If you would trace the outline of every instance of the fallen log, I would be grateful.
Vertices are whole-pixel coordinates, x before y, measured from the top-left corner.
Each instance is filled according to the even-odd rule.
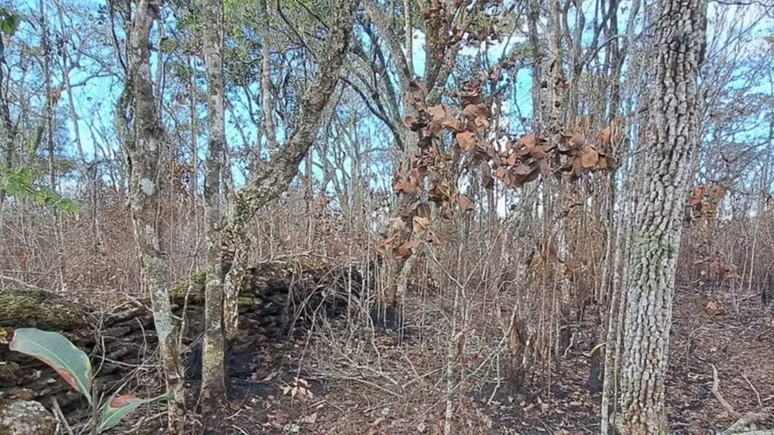
[[[50,409],[54,398],[66,415],[85,409],[85,401],[51,369],[40,361],[8,349],[8,344],[16,328],[31,327],[60,332],[90,356],[95,373],[94,386],[100,392],[111,392],[122,383],[128,382],[127,389],[140,395],[151,385],[160,385],[159,373],[156,361],[156,341],[149,299],[131,300],[106,313],[89,306],[71,302],[64,296],[43,290],[26,288],[21,290],[0,290],[0,400],[32,400],[40,402]],[[311,326],[315,319],[340,315],[346,312],[348,299],[361,295],[363,282],[357,268],[334,266],[325,262],[306,258],[287,261],[261,263],[249,269],[240,291],[240,339],[234,345],[234,353],[284,339],[294,329],[302,330]],[[174,286],[169,293],[175,314],[181,318],[184,342],[190,344],[202,333],[205,274],[196,274],[187,281]]]

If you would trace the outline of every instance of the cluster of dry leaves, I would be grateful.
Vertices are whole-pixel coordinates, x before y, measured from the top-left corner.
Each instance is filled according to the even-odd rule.
[[[711,220],[717,218],[719,204],[725,196],[725,190],[722,186],[718,185],[708,188],[704,185],[697,185],[694,189],[687,202],[689,210],[688,218],[694,220],[705,218]]]
[[[496,177],[507,187],[520,187],[539,178],[551,176],[559,178],[564,174],[570,174],[570,180],[576,180],[586,173],[615,170],[616,160],[608,153],[617,127],[615,121],[599,132],[592,132],[588,125],[577,124],[569,134],[560,134],[553,138],[540,137],[534,133],[515,140],[508,140],[503,150],[483,136],[489,128],[492,115],[482,96],[482,87],[487,77],[473,79],[451,96],[460,103],[458,109],[442,104],[426,106],[427,91],[422,83],[412,82],[409,91],[409,103],[417,113],[413,116],[406,116],[403,123],[418,136],[418,151],[412,158],[408,172],[398,172],[392,181],[395,194],[411,197],[410,205],[399,218],[393,219],[390,233],[394,236],[383,239],[381,249],[389,250],[401,257],[408,257],[421,243],[421,239],[432,241],[430,228],[430,202],[439,207],[443,218],[450,219],[456,210],[466,212],[474,209],[474,200],[458,191],[457,180],[462,169],[479,168],[482,186],[487,189],[493,189]],[[397,237],[409,229],[414,237]]]

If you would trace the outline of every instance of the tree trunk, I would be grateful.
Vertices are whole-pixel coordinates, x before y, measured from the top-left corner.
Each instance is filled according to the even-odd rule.
[[[173,319],[167,284],[167,268],[166,253],[161,251],[157,216],[160,204],[159,185],[159,159],[164,145],[162,127],[159,120],[150,69],[150,33],[154,22],[158,17],[160,4],[155,0],[138,0],[129,41],[130,65],[124,94],[118,104],[130,99],[133,112],[134,141],[125,141],[129,172],[129,197],[133,224],[143,278],[143,283],[151,297],[154,321],[158,337],[162,363],[168,390],[175,395],[169,406],[169,433],[185,435],[185,413],[183,372],[176,332],[178,328]]]
[[[201,396],[204,434],[224,433],[225,428],[225,405],[227,401],[225,335],[223,316],[224,301],[221,262],[221,214],[220,210],[221,188],[221,177],[225,144],[225,95],[222,59],[223,35],[223,3],[218,0],[201,0],[204,23],[203,50],[207,68],[208,108],[208,151],[205,163],[206,167],[204,193],[207,228],[207,275],[205,292],[204,333],[204,341],[202,355],[202,373]]]
[[[669,433],[664,404],[665,388],[664,384],[671,324],[675,274],[686,199],[692,176],[693,160],[697,154],[700,138],[697,81],[706,39],[704,26],[706,14],[706,0],[660,0],[659,5],[660,17],[656,24],[656,54],[653,64],[646,142],[643,147],[650,155],[644,161],[644,183],[639,183],[635,193],[642,205],[632,224],[630,263],[623,280],[626,302],[624,307],[623,344],[620,379],[620,412],[615,421],[620,432],[629,435]]]
[[[238,291],[246,270],[248,247],[246,235],[246,225],[257,211],[268,202],[285,191],[298,172],[298,167],[315,140],[323,112],[330,101],[338,81],[339,72],[345,61],[353,29],[355,12],[358,2],[354,0],[342,0],[339,14],[330,28],[330,33],[324,49],[320,57],[321,61],[314,79],[302,97],[297,127],[291,136],[287,145],[277,152],[264,170],[252,173],[245,187],[236,194],[233,209],[229,210],[229,215],[223,229],[224,267],[227,271],[224,286],[224,310],[226,334],[227,341],[236,336],[238,319],[237,300]]]

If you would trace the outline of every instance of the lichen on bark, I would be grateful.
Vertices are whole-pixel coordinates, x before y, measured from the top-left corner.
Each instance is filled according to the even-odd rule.
[[[616,413],[610,421],[602,421],[603,435],[611,423],[622,435],[652,435],[669,433],[664,402],[676,267],[684,210],[700,139],[699,117],[700,101],[697,91],[698,73],[706,39],[704,23],[706,16],[706,0],[660,0],[654,47],[655,56],[650,73],[651,83],[644,143],[640,146],[644,153],[642,175],[629,196],[638,206],[629,233],[630,249],[621,282],[614,290],[622,301],[623,349],[618,355],[620,359],[606,362],[621,370],[606,370],[607,383],[620,384]],[[621,324],[611,317],[611,328]]]

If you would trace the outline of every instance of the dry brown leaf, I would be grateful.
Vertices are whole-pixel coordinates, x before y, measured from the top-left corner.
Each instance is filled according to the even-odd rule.
[[[464,195],[459,195],[458,197],[458,201],[460,208],[463,212],[471,211],[475,209],[474,208],[473,202],[468,196]]]
[[[536,136],[533,132],[532,134],[526,136],[519,139],[516,144],[518,145],[520,144],[530,149],[535,146],[536,142]]]
[[[464,116],[470,119],[481,118],[489,118],[489,111],[484,105],[480,104],[471,104],[464,107],[463,112]]]
[[[578,149],[582,147],[586,143],[581,135],[577,133],[573,133],[569,138],[568,143],[571,149]]]
[[[571,167],[572,169],[572,173],[577,176],[580,176],[583,172],[583,167],[582,160],[581,156],[577,156],[572,159]]]
[[[430,226],[430,219],[425,217],[415,216],[412,221],[413,221],[413,233],[418,236],[422,235]]]
[[[581,164],[584,169],[590,169],[596,166],[599,160],[599,156],[597,152],[592,146],[587,146],[582,149],[581,155]]]
[[[472,150],[475,147],[476,141],[475,142],[474,132],[464,131],[456,134],[456,139],[460,147],[463,151],[468,152]]]
[[[409,193],[407,194],[416,193],[419,191],[418,187],[413,184],[409,182],[403,181],[404,182],[399,182],[394,185],[394,192],[399,194],[402,193]]]
[[[463,115],[474,125],[477,132],[484,132],[489,125],[488,117],[489,119],[489,111],[483,104],[469,104],[464,107],[463,111]]]
[[[506,164],[510,166],[514,166],[518,163],[519,159],[519,157],[516,152],[509,154],[506,160]]]
[[[489,126],[489,122],[486,118],[478,117],[480,118],[476,118],[473,122],[476,127],[476,131],[480,133],[484,132]]]
[[[56,106],[58,101],[61,96],[61,90],[57,89],[52,89],[49,94],[50,105],[52,106]]]
[[[406,222],[402,219],[398,217],[394,218],[391,218],[389,222],[389,230],[392,232],[399,232],[403,231],[406,227]]]
[[[448,201],[444,201],[441,205],[442,213],[442,217],[445,219],[451,219],[454,213],[454,209],[452,203]]]
[[[538,160],[542,160],[548,157],[548,155],[544,149],[540,146],[533,146],[529,151],[531,156],[536,159]]]
[[[432,201],[438,204],[452,199],[451,188],[444,182],[436,185],[428,192],[428,198]]]
[[[727,314],[726,309],[720,301],[710,301],[705,308],[707,313],[713,316],[721,316]]]
[[[426,86],[424,82],[411,81],[408,87],[409,91],[416,102],[422,102],[425,100],[427,93]]]
[[[522,163],[515,167],[514,172],[515,174],[523,176],[526,176],[532,173],[533,169],[530,165],[527,165]]]
[[[421,243],[419,240],[411,240],[404,243],[398,247],[398,254],[403,257],[410,257],[415,249],[419,247]]]
[[[447,112],[446,107],[442,104],[441,104],[427,108],[427,112],[433,117],[433,121],[440,122],[444,120],[447,116]]]
[[[599,132],[599,138],[601,143],[607,145],[609,145],[611,141],[612,133],[612,126],[608,126]]]
[[[502,167],[496,172],[496,176],[508,187],[512,187],[516,185],[518,176],[511,171]]]
[[[604,158],[604,159],[606,163],[605,165],[607,169],[612,170],[616,168],[616,162],[614,158],[608,155],[607,154]]]
[[[464,127],[461,121],[458,119],[454,117],[449,117],[445,118],[442,124],[443,127],[451,129],[457,132],[459,132],[464,131]]]
[[[691,196],[688,201],[688,206],[695,207],[701,204],[702,202],[705,191],[705,187],[702,185],[698,185],[700,186],[695,187],[693,191]]]

